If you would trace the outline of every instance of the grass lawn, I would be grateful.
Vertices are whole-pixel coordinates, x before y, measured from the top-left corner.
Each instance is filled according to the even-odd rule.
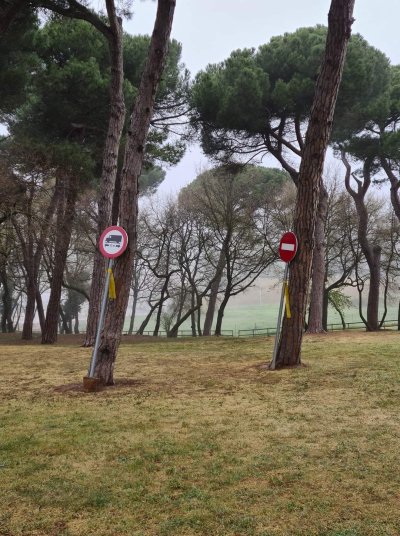
[[[305,337],[303,357],[306,367],[269,373],[258,366],[271,356],[273,339],[240,339],[156,341],[122,345],[116,367],[116,386],[95,394],[82,393],[81,380],[89,364],[90,350],[61,343],[54,347],[15,344],[12,338],[0,338],[1,383],[0,390],[0,536],[206,535],[309,536],[398,536],[400,532],[400,333],[369,334],[354,332]]]

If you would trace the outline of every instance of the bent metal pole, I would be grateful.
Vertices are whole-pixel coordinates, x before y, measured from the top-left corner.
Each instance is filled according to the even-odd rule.
[[[113,266],[113,260],[111,257],[109,260],[102,300],[99,320],[97,330],[95,343],[93,351],[90,365],[88,375],[89,378],[93,378],[97,360],[97,355],[100,342],[101,333],[103,328],[105,315],[107,307],[111,270]]]
[[[280,334],[282,318],[283,305],[285,297],[285,292],[286,284],[288,277],[289,263],[286,263],[282,288],[281,298],[278,317],[276,332],[274,346],[273,355],[272,360],[269,367],[270,370],[275,370],[277,353],[280,338]]]

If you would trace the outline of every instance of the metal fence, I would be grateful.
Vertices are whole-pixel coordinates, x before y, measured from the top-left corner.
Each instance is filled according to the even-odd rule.
[[[238,330],[238,337],[244,337],[271,336],[276,334],[276,328],[257,328],[245,330]],[[328,331],[353,330],[360,330],[365,329],[365,324],[362,322],[355,322],[351,323],[339,324],[328,324],[327,327]],[[386,330],[398,330],[398,319],[394,320],[387,320],[382,323],[381,329]]]
[[[230,337],[238,336],[239,337],[265,337],[274,336],[276,332],[276,327],[264,327],[258,328],[256,327],[252,329],[238,330],[236,335],[234,330],[222,330],[221,336]],[[365,329],[365,324],[362,322],[354,322],[350,323],[346,322],[345,324],[327,324],[327,331],[354,330],[361,330]],[[384,321],[381,327],[382,330],[398,330],[398,319],[393,320],[388,320]],[[192,337],[192,330],[180,330],[178,333],[178,337]],[[164,331],[158,331],[158,337],[166,337],[167,333]],[[149,336],[153,336],[153,331],[144,331],[142,335]],[[123,333],[127,335],[127,332]]]
[[[238,330],[236,334],[234,330],[221,330],[221,336],[226,337],[260,337],[258,336],[265,337],[274,336],[276,332],[276,327],[264,327],[260,328],[256,328],[243,330]],[[362,322],[352,322],[354,323],[337,324],[328,324],[327,329],[330,331],[353,330],[361,330],[365,329],[365,324]],[[398,330],[398,319],[393,320],[388,320],[384,321],[381,327],[382,330]],[[178,337],[183,338],[193,337],[192,330],[180,330],[177,335]],[[151,330],[144,331],[142,335],[152,337],[154,336],[154,332]],[[167,337],[167,331],[159,331],[157,337]],[[35,330],[33,335],[40,335],[40,331]],[[122,335],[129,335],[128,331],[124,331]],[[136,333],[132,333],[132,335],[136,335]]]
[[[191,337],[200,336],[198,335],[193,336],[192,330],[179,330],[177,336],[178,337]],[[233,337],[235,336],[234,331],[235,330],[221,330],[221,336],[226,337]],[[147,331],[143,331],[142,335],[145,336],[154,336],[154,332],[151,330]],[[156,336],[159,337],[167,337],[167,333],[166,331],[162,331],[160,330]],[[129,335],[128,331],[124,331],[122,335]],[[132,336],[137,335],[133,331]]]
[[[238,337],[253,337],[262,336],[264,336],[262,337],[275,335],[276,331],[276,328],[253,328],[255,329],[242,330],[238,330]]]

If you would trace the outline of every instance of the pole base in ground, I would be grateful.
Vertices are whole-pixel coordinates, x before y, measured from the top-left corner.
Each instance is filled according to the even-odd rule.
[[[86,376],[84,377],[83,378],[83,388],[85,392],[97,392],[101,390],[102,384],[102,383],[99,378],[94,378]]]

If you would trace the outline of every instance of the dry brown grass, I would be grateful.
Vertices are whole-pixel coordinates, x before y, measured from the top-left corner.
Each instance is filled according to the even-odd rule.
[[[400,491],[399,451],[400,357],[398,352],[400,337],[398,333],[367,334],[355,332],[306,337],[303,358],[308,367],[270,373],[259,366],[272,355],[272,340],[193,340],[123,345],[117,363],[115,386],[95,395],[82,393],[81,381],[89,362],[90,350],[63,344],[55,346],[0,344],[3,379],[0,385],[1,413],[0,432],[0,536],[35,535],[75,536],[138,535],[377,536],[400,535],[399,501]]]

